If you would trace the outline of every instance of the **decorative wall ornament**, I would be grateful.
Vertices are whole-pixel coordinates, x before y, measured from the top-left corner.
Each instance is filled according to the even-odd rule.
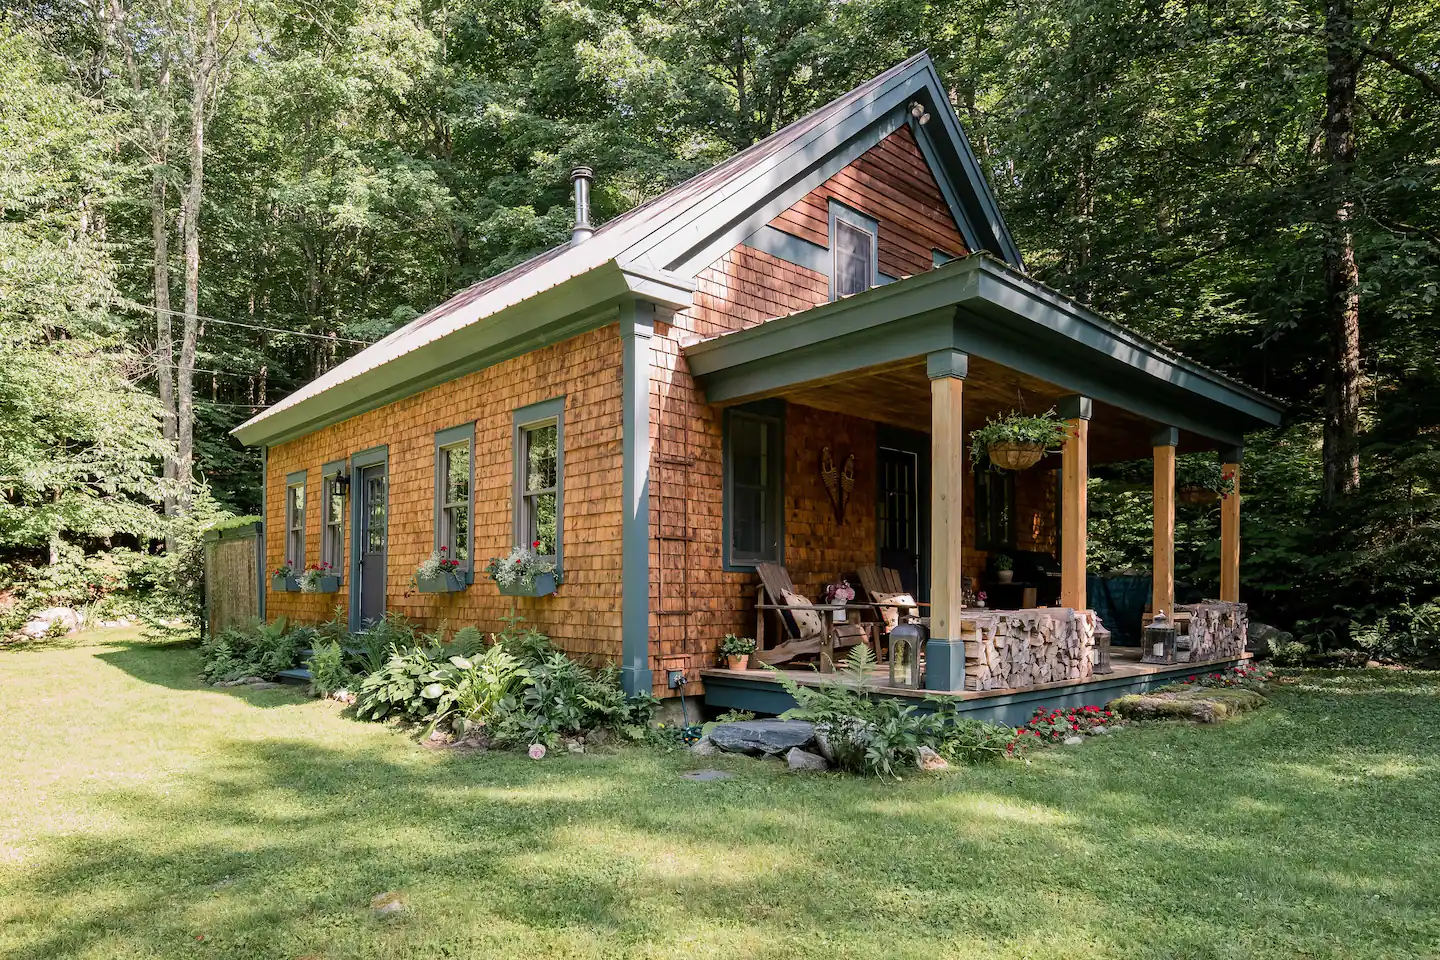
[[[844,525],[846,510],[855,486],[855,457],[853,453],[846,458],[843,469],[837,470],[831,448],[827,446],[822,449],[821,476],[826,488],[837,524]]]

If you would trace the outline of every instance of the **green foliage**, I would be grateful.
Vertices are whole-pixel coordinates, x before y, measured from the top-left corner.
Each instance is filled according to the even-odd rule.
[[[742,637],[732,634],[726,634],[720,646],[720,652],[722,656],[747,656],[754,653],[756,648],[756,639],[747,637]]]
[[[969,449],[972,461],[978,465],[986,462],[990,445],[1001,443],[1038,444],[1048,452],[1058,450],[1063,444],[1068,427],[1053,408],[1041,415],[1028,415],[1015,411],[996,417],[988,418],[984,426],[971,432]]]
[[[313,629],[305,626],[293,626],[283,617],[269,623],[255,621],[243,627],[231,628],[204,642],[201,647],[202,661],[202,679],[211,684],[251,677],[273,680],[279,671],[294,666],[300,649],[313,641],[317,635]]]
[[[1368,657],[1389,662],[1409,662],[1432,661],[1440,656],[1440,602],[1432,601],[1427,603],[1414,605],[1404,601],[1392,611],[1379,615],[1375,620],[1358,626],[1353,635],[1354,642]]]
[[[644,736],[646,706],[628,701],[619,683],[619,670],[612,664],[595,672],[556,650],[527,666],[529,681],[523,693],[515,702],[502,705],[494,725],[494,737],[497,742],[517,746],[539,743],[553,749],[564,735],[576,735],[597,727],[619,730],[636,739]]]
[[[399,719],[419,722],[431,715],[440,691],[429,697],[425,691],[442,676],[443,653],[439,648],[401,647],[392,645],[388,658],[380,669],[364,677],[356,691],[356,715],[359,719],[376,721]]]
[[[309,687],[312,696],[327,697],[342,689],[348,689],[355,677],[346,664],[346,656],[341,644],[332,639],[316,642],[312,654],[305,664],[312,675]]]
[[[496,643],[481,652],[465,656],[455,655],[449,658],[450,669],[440,668],[438,677],[423,692],[425,696],[435,700],[432,729],[446,720],[457,733],[466,734],[473,728],[485,725],[503,705],[510,705],[515,694],[529,679],[529,671],[500,644]]]

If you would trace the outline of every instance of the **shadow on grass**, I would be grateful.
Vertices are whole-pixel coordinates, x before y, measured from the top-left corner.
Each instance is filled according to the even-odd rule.
[[[1431,730],[1440,726],[1438,697],[1380,689],[1329,696],[1281,690],[1272,709],[1218,729],[1162,724],[1040,755],[1030,765],[1003,764],[896,784],[786,774],[775,764],[718,757],[736,778],[700,784],[679,779],[689,757],[636,751],[534,762],[508,755],[425,752],[371,730],[340,747],[306,739],[230,740],[216,753],[226,759],[165,788],[100,791],[94,801],[118,828],[51,841],[23,879],[35,895],[8,917],[32,956],[74,956],[111,940],[136,953],[178,954],[203,935],[208,951],[227,956],[429,956],[505,950],[511,955],[958,956],[1418,957],[1440,940],[1437,825],[1431,813],[1440,778]],[[364,910],[371,895],[404,890],[412,911],[383,925]],[[144,657],[122,669],[167,673]]]
[[[96,655],[96,659],[121,670],[137,680],[176,691],[194,691],[221,694],[242,700],[256,707],[269,708],[292,706],[308,701],[306,688],[297,684],[258,689],[248,685],[232,687],[214,687],[200,680],[201,661],[198,648],[190,644],[157,644],[138,642],[118,645]]]

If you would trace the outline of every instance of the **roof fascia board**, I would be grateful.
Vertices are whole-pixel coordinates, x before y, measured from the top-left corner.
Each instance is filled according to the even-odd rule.
[[[633,296],[621,270],[611,262],[478,322],[461,328],[265,418],[250,421],[231,431],[241,443],[274,445],[377,408],[439,384],[572,337],[614,321],[618,304]]]
[[[993,236],[999,248],[993,252],[1018,269],[1024,270],[1022,255],[1001,214],[997,200],[980,167],[979,162],[932,61],[927,56],[922,62],[926,99],[931,109],[932,122],[939,122],[945,130],[946,137],[936,138],[938,151],[952,153],[951,161],[964,171],[979,208],[978,212]],[[950,164],[940,162],[938,170],[950,169]]]
[[[950,212],[958,227],[969,250],[977,251],[986,246],[977,233],[959,198],[959,193],[950,174],[950,167],[941,162],[928,130],[928,124],[920,124],[910,117],[907,122],[922,154],[930,168]]]
[[[694,279],[641,264],[626,262],[619,265],[629,291],[637,297],[677,311],[686,309],[693,305],[693,298],[697,285]]]

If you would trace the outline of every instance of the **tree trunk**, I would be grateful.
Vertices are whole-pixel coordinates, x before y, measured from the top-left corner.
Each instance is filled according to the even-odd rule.
[[[1322,454],[1325,501],[1332,503],[1356,490],[1360,479],[1358,441],[1361,392],[1363,388],[1360,346],[1360,281],[1355,252],[1353,223],[1357,212],[1351,181],[1356,152],[1354,133],[1355,97],[1360,64],[1356,53],[1353,0],[1326,0],[1327,77],[1324,131],[1331,192],[1331,222],[1324,253],[1326,296],[1324,309],[1327,347]]]
[[[184,325],[178,375],[178,475],[182,512],[188,512],[191,503],[194,439],[194,399],[193,382],[198,336],[198,292],[200,261],[200,219],[204,177],[204,148],[207,94],[215,63],[218,23],[215,5],[206,4],[203,47],[191,51],[190,171],[183,200],[185,280],[184,293]]]

